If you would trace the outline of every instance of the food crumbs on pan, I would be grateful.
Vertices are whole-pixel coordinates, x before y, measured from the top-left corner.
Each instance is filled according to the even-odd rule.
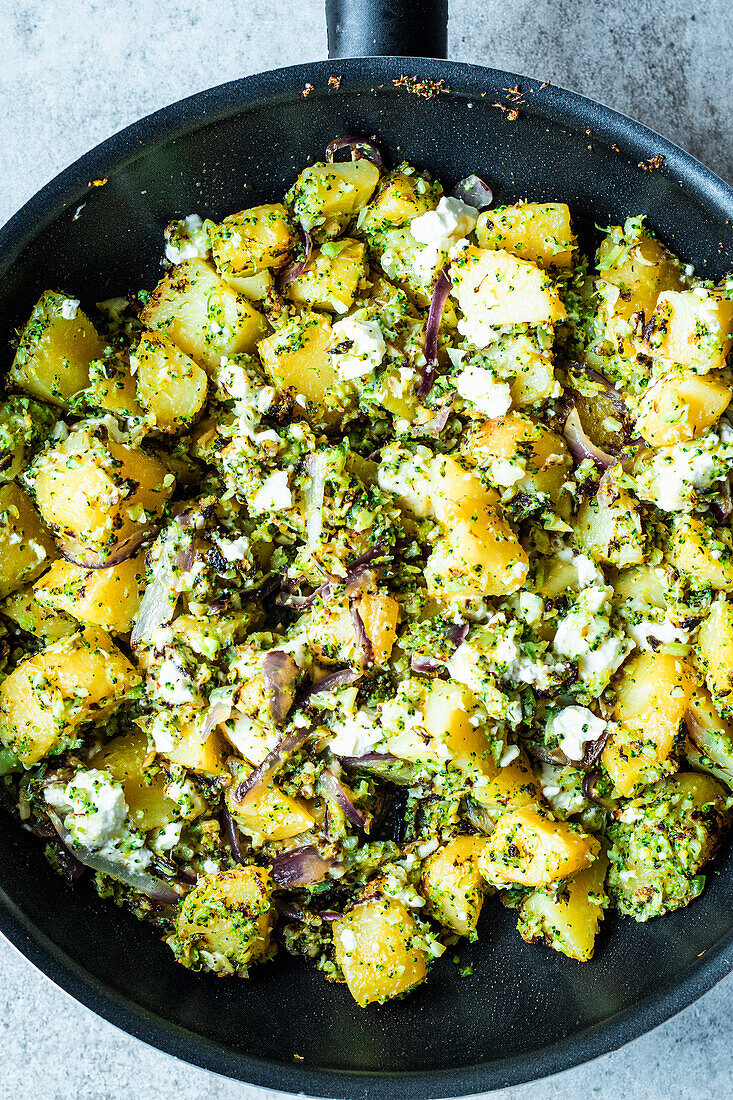
[[[520,86],[517,85],[511,88],[507,88],[503,89],[507,96],[508,103],[496,102],[491,105],[496,107],[505,113],[507,117],[510,121],[516,121],[520,116],[519,107],[528,105],[527,104]]]
[[[328,85],[335,90],[339,90],[341,86],[342,78],[339,74],[339,76],[333,76],[329,77],[328,81]]]
[[[108,181],[107,177],[99,179],[92,180],[88,185],[90,187],[101,187],[105,185]]]
[[[612,143],[611,148],[613,150],[620,153],[620,149],[617,143]]]
[[[77,208],[72,218],[73,222],[74,221],[78,220],[82,211],[85,207],[87,203],[81,203]]]
[[[314,87],[311,83],[307,82],[301,94],[303,98],[307,98],[311,93],[314,89]]]
[[[451,89],[445,83],[443,79],[436,81],[428,80],[424,81],[415,76],[408,76],[403,74],[399,77],[392,80],[395,87],[404,87],[407,92],[422,97],[420,98],[431,99],[436,97],[441,93],[450,93]]]
[[[661,168],[665,160],[664,154],[656,154],[656,155],[644,161],[644,160],[638,162],[638,167],[645,171],[649,172]]]

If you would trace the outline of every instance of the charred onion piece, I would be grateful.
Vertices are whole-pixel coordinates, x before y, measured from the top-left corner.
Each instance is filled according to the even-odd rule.
[[[326,797],[336,803],[341,809],[349,821],[356,827],[368,833],[369,815],[357,807],[353,802],[334,773],[329,769],[324,769],[319,780],[319,785]]]
[[[302,727],[284,736],[265,758],[251,773],[240,782],[233,793],[233,800],[240,803],[249,792],[262,783],[272,775],[288,756],[299,749],[304,744],[311,732],[310,727]]]
[[[425,332],[424,351],[426,362],[421,382],[417,392],[419,397],[424,397],[428,396],[434,384],[437,361],[438,336],[443,309],[451,289],[452,285],[447,268],[443,268],[436,281],[432,295]]]
[[[569,449],[574,460],[579,463],[585,459],[591,459],[601,468],[605,470],[616,464],[618,458],[603,451],[592,442],[586,434],[582,426],[577,409],[573,407],[565,422],[563,433]]]
[[[572,763],[563,751],[558,747],[553,748],[535,743],[530,742],[526,744],[527,752],[535,759],[542,763],[555,765],[565,766]]]
[[[271,650],[265,654],[262,664],[262,672],[264,684],[269,696],[269,710],[272,720],[277,724],[282,724],[293,704],[295,697],[294,685],[299,672],[298,666],[292,656],[280,650]]]
[[[141,546],[157,534],[158,528],[152,526],[137,533],[129,538],[116,549],[113,554],[103,561],[100,556],[84,549],[83,556],[77,552],[77,548],[63,542],[58,544],[59,552],[62,558],[70,563],[89,570],[103,570],[118,565],[132,557]]]
[[[312,251],[312,239],[309,233],[299,222],[297,228],[302,255],[301,259],[289,262],[280,272],[277,277],[277,287],[281,291],[289,285],[303,273],[310,259]]]
[[[585,767],[590,767],[596,763],[604,749],[610,736],[610,729],[607,728],[597,739],[586,743],[584,752],[582,758],[582,765]]]
[[[359,610],[360,597],[352,594],[349,598],[349,607],[353,624],[357,652],[360,652],[360,664],[363,670],[374,664],[374,651],[372,642],[367,632]]]
[[[302,887],[323,881],[332,868],[341,866],[335,859],[323,857],[314,845],[306,845],[279,853],[275,858],[272,865],[272,876],[278,886],[290,888]]]
[[[477,175],[471,174],[457,183],[452,192],[452,196],[480,211],[490,206],[493,200],[493,193],[490,187]]]
[[[330,163],[334,161],[334,154],[342,149],[350,148],[352,160],[363,159],[369,160],[382,172],[386,166],[375,139],[367,139],[351,136],[338,137],[330,142],[326,149],[326,160]]]
[[[246,861],[241,847],[238,829],[234,820],[228,809],[224,806],[221,813],[223,823],[226,837],[233,857],[237,863],[244,865]]]
[[[296,697],[296,706],[300,707],[306,704],[314,695],[332,690],[338,687],[353,683],[361,678],[361,672],[351,667],[347,667],[331,673],[312,684]]]

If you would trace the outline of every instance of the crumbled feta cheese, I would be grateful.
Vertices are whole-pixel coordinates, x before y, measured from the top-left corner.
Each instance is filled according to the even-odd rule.
[[[710,489],[714,483],[727,477],[733,460],[733,448],[713,431],[703,438],[658,449],[651,460],[645,463],[636,478],[637,493],[642,499],[650,501],[662,510],[671,513],[690,510],[696,502],[698,492]]]
[[[232,562],[241,561],[246,558],[250,548],[250,540],[245,536],[241,536],[231,540],[223,538],[218,539],[217,545],[222,555],[227,562]]]
[[[154,688],[163,702],[171,706],[180,705],[195,699],[197,694],[189,676],[179,659],[174,656],[166,656],[155,676]]]
[[[331,751],[337,756],[362,756],[374,749],[384,738],[384,733],[378,721],[364,709],[359,709],[354,716],[348,715],[332,721],[332,734],[329,744]]]
[[[514,485],[525,476],[526,470],[521,463],[508,460],[504,458],[494,459],[490,466],[489,473],[492,481],[497,485],[504,487],[510,487]]]
[[[667,615],[660,623],[652,620],[642,620],[636,623],[627,623],[627,630],[641,650],[652,650],[658,648],[659,644],[681,643],[685,644],[689,642],[689,632],[675,625]],[[652,645],[651,639],[658,643],[657,646]]]
[[[376,320],[362,320],[355,317],[347,317],[333,324],[333,335],[330,347],[330,353],[340,379],[344,381],[371,375],[382,362],[386,353],[386,345],[380,325]]]
[[[292,494],[288,484],[288,472],[283,470],[278,470],[266,478],[263,484],[254,497],[253,504],[255,512],[275,512],[290,508],[292,504]]]
[[[436,267],[445,255],[474,229],[477,219],[477,210],[460,200],[452,197],[441,197],[437,208],[413,219],[410,224],[410,231],[416,241],[425,246],[415,257],[414,266],[416,273],[425,280],[431,279]]]
[[[60,308],[61,316],[66,320],[72,320],[76,318],[80,307],[80,300],[72,298],[67,298],[63,300]]]
[[[207,232],[203,220],[197,215],[188,215],[181,221],[173,224],[171,235],[166,244],[165,251],[166,258],[173,264],[178,264],[187,259],[198,258],[203,258],[207,255],[210,246]]]
[[[431,504],[430,464],[432,460],[432,454],[427,448],[420,446],[416,447],[414,452],[394,442],[382,449],[377,477],[377,482],[381,490],[395,495],[399,505],[421,519],[430,514]]]
[[[235,713],[224,728],[225,735],[230,742],[246,760],[255,765],[259,765],[278,741],[279,735],[277,731],[267,727],[249,715]]]
[[[522,619],[529,625],[533,625],[540,621],[544,613],[545,607],[543,598],[536,594],[524,591],[519,593],[519,608]]]
[[[507,747],[499,760],[499,767],[505,767],[518,757],[519,757],[520,753],[519,747],[515,744]]]
[[[45,789],[46,802],[59,811],[65,812],[64,825],[73,839],[85,848],[96,849],[107,846],[117,838],[126,819],[128,810],[121,783],[112,781],[105,772],[95,769],[80,769],[64,788],[52,785]]]
[[[150,845],[156,853],[165,853],[175,848],[180,842],[183,823],[179,821],[177,822],[170,822],[158,831],[156,836],[150,841]]]
[[[551,721],[550,726],[552,734],[558,737],[560,750],[571,760],[576,761],[582,760],[586,743],[597,740],[606,730],[606,722],[594,714],[588,708],[580,706],[569,706],[557,713]]]
[[[493,373],[488,369],[475,364],[469,364],[456,378],[456,389],[459,395],[471,404],[480,412],[491,419],[499,419],[510,409],[512,401],[510,387],[507,383],[495,381]]]

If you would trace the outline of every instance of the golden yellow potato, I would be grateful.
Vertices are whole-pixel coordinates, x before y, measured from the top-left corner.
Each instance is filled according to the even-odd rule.
[[[379,171],[371,161],[364,159],[354,161],[311,165],[301,172],[292,190],[294,216],[308,231],[324,220],[355,213],[369,201],[379,180]]]
[[[733,341],[733,300],[720,291],[697,288],[690,291],[671,291],[660,294],[649,326],[645,331],[643,350],[647,355],[690,368],[701,375],[724,366],[726,357]]]
[[[601,851],[591,865],[575,874],[573,878],[558,889],[538,888],[522,903],[518,928],[525,941],[531,943],[543,941],[549,946],[563,954],[579,961],[589,961],[593,956],[595,941],[603,916],[604,883],[609,861],[605,852]]]
[[[208,776],[223,775],[227,773],[225,759],[230,753],[219,730],[215,728],[203,739],[199,725],[200,715],[195,715],[191,721],[182,720],[179,735],[173,748],[162,754],[173,763],[178,764],[192,771]]]
[[[89,554],[104,563],[129,540],[141,537],[161,514],[166,501],[173,491],[175,480],[161,461],[141,451],[95,434],[93,428],[82,425],[71,432],[67,438],[42,454],[33,467],[33,491],[41,515],[56,534],[83,563]]]
[[[733,540],[729,528],[718,524],[713,527],[696,515],[680,515],[673,520],[672,536],[669,548],[670,557],[676,569],[692,578],[696,585],[707,586],[726,592],[733,591]]]
[[[204,967],[222,973],[238,972],[246,975],[248,968],[268,955],[275,915],[271,902],[272,883],[268,872],[261,867],[246,865],[201,877],[185,898],[176,918],[176,943],[181,961],[196,968]]]
[[[236,799],[237,779],[228,790],[226,799],[229,810],[241,830],[249,835],[267,842],[288,839],[306,832],[313,827],[314,819],[305,803],[286,794],[272,781],[256,785],[240,801]]]
[[[415,689],[420,696],[421,709],[419,718],[412,723],[401,716],[391,726],[392,731],[386,741],[389,752],[402,759],[429,764],[438,768],[449,762],[472,779],[492,778],[497,770],[485,732],[481,725],[471,721],[479,709],[478,699],[467,687],[452,681],[433,680],[426,686],[421,681]]]
[[[555,502],[559,499],[561,489],[572,467],[572,461],[563,437],[547,429],[521,413],[512,412],[498,421],[485,421],[471,424],[461,442],[461,453],[469,465],[488,471],[490,480],[500,486],[511,484],[518,492],[545,495]],[[516,468],[507,472],[507,463],[513,464]],[[526,471],[524,476],[516,476],[522,468]]]
[[[163,432],[177,434],[184,432],[194,423],[203,410],[207,399],[208,380],[206,372],[178,348],[170,338],[163,334],[152,332],[144,332],[131,359],[131,363],[136,373],[137,395],[141,405],[150,414],[152,426]]]
[[[142,418],[143,412],[137,400],[135,382],[130,366],[122,352],[94,360],[89,367],[89,385],[84,394],[84,404],[88,409],[108,411],[121,418]]]
[[[601,759],[620,794],[628,797],[659,777],[660,768],[667,761],[679,732],[679,728],[695,685],[695,675],[691,667],[679,658],[661,653],[645,652],[626,662],[617,683],[614,716],[621,728],[612,734],[603,751]]]
[[[655,238],[642,231],[633,245],[629,246],[628,238],[624,236],[622,227],[613,227],[598,249],[598,268],[602,281],[616,289],[617,293],[608,299],[615,317],[627,321],[636,313],[643,312],[646,322],[650,319],[661,292],[679,289],[683,285],[684,269],[678,260]]]
[[[109,633],[126,634],[132,629],[133,620],[137,614],[145,584],[145,552],[144,551],[108,568],[89,570],[66,561],[56,561],[49,570],[34,586],[35,599],[45,608],[68,613],[83,622],[98,626]]]
[[[227,217],[211,231],[210,237],[213,257],[218,272],[227,280],[231,277],[247,278],[266,270],[280,268],[286,262],[295,241],[287,211],[283,205],[278,203],[253,207]]]
[[[67,408],[69,400],[89,385],[89,364],[103,354],[104,344],[88,317],[80,308],[77,300],[67,298],[61,293],[49,290],[43,293],[35,307],[23,332],[9,376],[12,385],[32,395],[61,408]]]
[[[140,684],[140,678],[131,664],[101,630],[89,627],[49,646],[38,654],[21,662],[0,686],[0,739],[29,767],[54,750],[60,750],[75,739],[78,729],[83,723],[107,716]]]
[[[534,887],[569,877],[589,866],[599,851],[598,841],[567,823],[555,821],[548,812],[533,804],[501,815],[479,858],[480,871],[489,884],[503,886],[513,883]]]
[[[574,522],[576,537],[581,550],[595,560],[623,568],[642,563],[646,556],[645,543],[639,506],[635,499],[624,490],[618,490],[611,502],[604,499],[600,502],[595,495],[581,504]]]
[[[511,325],[524,323],[547,324],[564,319],[566,312],[556,287],[550,278],[533,263],[520,259],[503,249],[491,250],[468,246],[451,265],[453,292],[461,309],[469,320],[492,326]]]
[[[77,631],[79,627],[77,620],[65,614],[51,611],[36,601],[33,587],[29,585],[20,589],[0,603],[0,614],[9,619],[21,629],[42,639],[47,643],[51,643]]]
[[[340,600],[327,601],[322,608],[314,611],[305,622],[305,629],[313,655],[322,660],[342,662],[346,661],[359,665],[366,659],[364,647],[356,643],[355,628],[348,597],[344,596]],[[374,588],[362,592],[356,606],[363,623],[366,634],[372,644],[374,666],[383,667],[389,659],[394,644],[399,613],[399,603],[385,589]]]
[[[222,356],[254,352],[258,341],[264,337],[267,327],[265,317],[252,306],[248,300],[220,278],[209,264],[199,258],[184,261],[169,272],[158,284],[141,314],[142,323],[149,329],[164,332],[188,356],[208,372],[220,368]]]
[[[263,365],[274,383],[280,388],[291,392],[296,402],[295,409],[302,408],[302,415],[326,423],[332,423],[339,419],[328,393],[338,385],[338,375],[328,351],[332,338],[331,324],[322,314],[304,313],[259,343],[258,350]]]
[[[659,447],[692,440],[717,422],[730,403],[733,391],[728,383],[715,374],[701,375],[686,373],[676,373],[666,377],[648,390],[642,403],[642,410],[636,424],[637,431],[650,446]]]
[[[536,203],[526,202],[510,206],[494,208],[480,213],[476,227],[476,237],[481,248],[502,249],[545,268],[570,268],[577,241],[571,227],[569,207],[563,203]]]
[[[0,486],[0,597],[8,595],[38,576],[56,556],[56,551],[49,532],[44,526],[29,497],[14,482]]]
[[[333,925],[333,939],[336,960],[343,973],[350,992],[361,1008],[373,1002],[383,1003],[422,982],[426,976],[426,956],[424,951],[412,943],[418,928],[404,905],[400,902],[380,897],[376,897],[357,904]]]
[[[455,837],[425,860],[423,867],[423,891],[429,903],[431,913],[435,919],[462,936],[472,936],[475,932],[484,899],[485,888],[478,864],[478,857],[487,844],[487,838],[474,835],[460,835]]]
[[[733,604],[724,600],[717,600],[713,605],[708,615],[701,625],[697,637],[697,655],[701,666],[704,671],[707,685],[713,697],[717,709],[726,717],[733,717]]]
[[[321,308],[337,314],[345,314],[353,304],[360,284],[367,274],[366,245],[356,240],[344,238],[337,241],[326,242],[320,249],[314,249],[306,267],[286,288],[286,297],[302,306]]]
[[[544,802],[541,787],[531,767],[525,751],[520,749],[519,755],[509,763],[501,767],[496,766],[495,774],[486,781],[477,783],[472,793],[474,798],[489,811],[490,816],[495,819],[505,812]]]
[[[114,781],[121,782],[131,821],[143,832],[162,827],[178,817],[177,805],[164,793],[169,778],[154,761],[154,753],[149,750],[147,735],[139,731],[115,737],[90,758],[90,767],[108,771]]]
[[[434,205],[431,191],[427,189],[421,193],[416,189],[417,176],[407,175],[398,172],[387,177],[383,180],[372,200],[359,219],[360,230],[368,234],[405,225],[414,218],[428,212]]]

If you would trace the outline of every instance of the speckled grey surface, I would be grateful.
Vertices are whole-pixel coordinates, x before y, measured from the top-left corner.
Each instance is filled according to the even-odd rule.
[[[195,91],[257,70],[326,56],[321,0],[92,0],[0,0],[0,223],[5,220],[48,179],[98,141],[142,115]],[[672,138],[726,178],[733,179],[733,117],[729,105],[733,73],[731,0],[483,0],[451,0],[450,56],[538,76],[598,98]],[[0,1099],[169,1100],[180,1095],[241,1100],[267,1100],[280,1095],[236,1084],[187,1066],[130,1039],[70,1000],[0,939]],[[618,1052],[546,1081],[493,1094],[503,1100],[561,1100],[601,1096],[615,1100],[733,1098],[733,981],[731,977],[675,1020]]]

